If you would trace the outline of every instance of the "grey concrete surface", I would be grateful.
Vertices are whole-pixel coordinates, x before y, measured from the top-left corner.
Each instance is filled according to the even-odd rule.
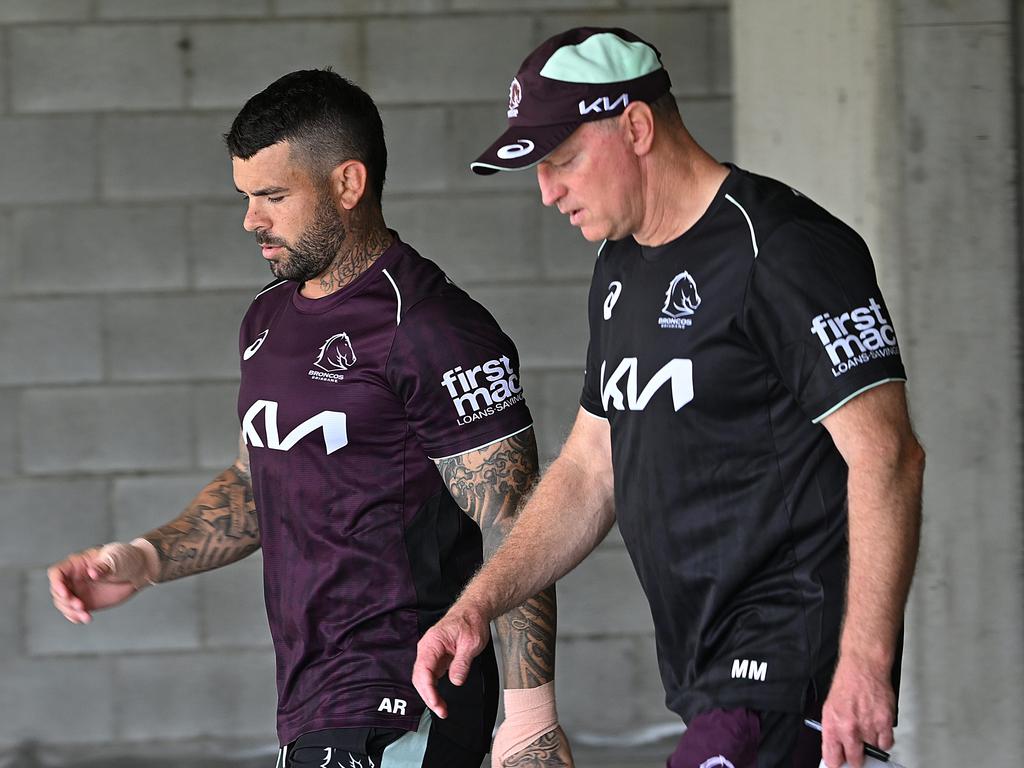
[[[737,0],[733,4],[737,151],[741,162],[768,168],[860,227],[874,253],[908,369],[911,412],[927,455],[921,552],[908,610],[897,755],[911,766],[1019,765],[1024,748],[1024,608],[1021,482],[1021,300],[1020,71],[1022,2],[912,0],[853,3],[811,0]]]

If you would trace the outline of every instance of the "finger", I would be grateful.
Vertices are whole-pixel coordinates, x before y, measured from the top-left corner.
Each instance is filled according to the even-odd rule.
[[[890,751],[894,745],[894,734],[892,726],[888,726],[878,730],[873,743],[881,749],[885,751]]]
[[[66,570],[69,564],[65,561],[49,567],[47,573],[51,593],[59,596],[66,599],[71,593],[68,583],[71,574]]]
[[[82,608],[77,608],[67,603],[55,603],[55,608],[69,621],[76,624],[82,624],[91,622],[91,614]]]
[[[844,738],[842,744],[846,762],[853,768],[862,768],[864,761],[863,741],[858,737],[856,731]]]
[[[435,640],[436,636],[429,633],[421,639],[417,649],[417,657],[413,668],[412,681],[415,688],[429,709],[443,719],[447,717],[447,709],[446,704],[437,690],[436,683],[437,678],[444,673],[446,665],[443,658],[447,655],[443,650],[442,646]]]
[[[844,761],[844,751],[840,741],[823,732],[822,741],[822,756],[827,768],[840,768]]]
[[[460,686],[465,682],[468,677],[472,662],[478,652],[474,644],[466,641],[457,642],[454,657],[451,662],[448,672],[449,678],[454,685]]]

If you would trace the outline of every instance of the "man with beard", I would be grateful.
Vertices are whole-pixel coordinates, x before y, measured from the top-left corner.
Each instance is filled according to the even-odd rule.
[[[265,602],[277,657],[279,766],[478,766],[489,746],[496,710],[497,668],[491,647],[472,666],[469,685],[446,689],[449,706],[433,718],[409,682],[418,638],[442,615],[483,558],[499,544],[538,471],[530,414],[523,398],[516,349],[488,312],[384,225],[381,203],[387,155],[379,113],[367,94],[330,70],[290,73],[247,101],[226,135],[236,187],[248,203],[243,226],[254,235],[276,279],[255,297],[242,323],[239,341],[241,376],[238,411],[241,427],[238,460],[211,482],[177,518],[129,543],[116,542],[71,555],[48,571],[55,606],[73,623],[87,623],[93,611],[119,604],[143,587],[230,564],[263,547]],[[507,715],[494,753],[536,766],[572,763],[553,705],[555,593],[546,589],[496,621],[505,673]]]

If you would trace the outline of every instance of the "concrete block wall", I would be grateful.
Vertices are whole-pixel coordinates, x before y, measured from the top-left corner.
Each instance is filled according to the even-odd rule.
[[[238,426],[234,412],[237,324],[250,297],[270,278],[241,222],[242,213],[221,136],[245,98],[292,69],[329,65],[367,88],[382,109],[391,158],[384,208],[390,224],[490,308],[521,347],[526,383],[545,458],[553,456],[576,411],[586,341],[585,298],[595,251],[556,213],[543,209],[531,174],[476,179],[467,164],[502,127],[509,80],[526,52],[552,33],[576,24],[626,25],[660,46],[691,130],[722,160],[732,157],[728,7],[726,0],[566,0],[513,3],[483,0],[4,0],[0,5],[0,389],[0,747],[33,740],[48,744],[98,745],[229,737],[267,746],[275,743],[273,665],[262,604],[259,554],[229,569],[150,590],[86,627],[70,627],[49,606],[44,567],[70,550],[137,534],[170,518],[234,455]],[[559,678],[563,722],[576,737],[625,735],[675,719],[663,707],[648,610],[617,534],[562,584]]]

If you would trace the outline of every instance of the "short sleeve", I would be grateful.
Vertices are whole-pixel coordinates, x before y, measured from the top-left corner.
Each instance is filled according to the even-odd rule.
[[[525,399],[516,347],[488,311],[461,291],[425,299],[405,312],[398,327],[386,369],[389,382],[404,402],[410,424],[431,459],[438,460],[476,449],[513,435],[533,425]]]
[[[600,359],[601,341],[600,336],[603,319],[603,303],[605,295],[612,288],[599,285],[601,280],[600,257],[597,262],[591,284],[588,302],[588,317],[590,337],[587,350],[583,389],[580,398],[580,404],[588,413],[601,418],[608,418],[600,394]]]
[[[865,390],[889,381],[907,380],[891,316],[880,291],[868,249],[860,236],[837,220],[810,223],[804,222],[784,224],[763,244],[751,270],[740,321],[748,337],[763,354],[810,419],[816,423]]]

